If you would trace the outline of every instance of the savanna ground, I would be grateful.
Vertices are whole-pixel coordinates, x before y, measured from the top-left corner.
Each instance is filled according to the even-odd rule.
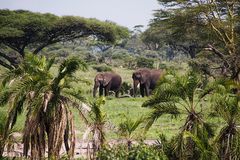
[[[147,97],[127,98],[115,98],[113,95],[106,98],[106,102],[102,109],[106,115],[106,137],[107,141],[121,139],[117,133],[118,131],[118,125],[125,120],[125,117],[129,117],[134,120],[139,118],[148,116],[152,109],[141,107],[142,103],[147,100]],[[169,139],[178,133],[181,125],[182,127],[186,119],[185,115],[181,115],[177,117],[173,117],[169,115],[162,115],[153,125],[148,132],[144,133],[144,123],[137,130],[134,135],[135,139],[141,139],[154,140],[158,139],[159,135],[163,134]],[[80,83],[75,84],[76,88],[81,88],[83,96],[87,99],[88,102],[93,100],[92,94],[93,82],[94,77],[97,73],[90,65],[88,71],[84,72],[77,72],[77,77],[80,77],[90,82],[90,84]],[[213,118],[209,117],[209,113],[210,109],[208,99],[204,99],[206,100],[201,104],[202,106],[201,110],[204,114],[206,120],[214,125],[216,131],[221,128],[222,124],[221,119],[217,118]],[[76,131],[77,139],[81,140],[84,133],[86,129],[86,127],[80,117],[77,110],[74,110],[74,120]],[[132,74],[133,70],[131,70],[119,67],[112,67],[113,71],[120,74],[124,82],[132,83]],[[183,73],[187,71],[187,63],[167,62],[166,63],[168,67],[174,66],[178,73]],[[25,119],[25,115],[23,114],[18,117],[17,122],[14,128],[14,130],[21,132],[23,128]],[[0,112],[7,112],[7,107],[0,108]],[[55,74],[55,69],[51,71]],[[21,141],[20,137],[18,141]]]

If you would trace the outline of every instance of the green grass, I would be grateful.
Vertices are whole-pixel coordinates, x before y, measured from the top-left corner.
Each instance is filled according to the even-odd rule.
[[[142,103],[147,99],[145,98],[119,98],[117,99],[112,97],[107,99],[106,103],[103,107],[103,111],[105,112],[107,116],[106,121],[107,119],[107,127],[105,131],[106,131],[107,139],[115,139],[119,138],[117,132],[117,128],[120,123],[124,121],[124,116],[127,116],[134,120],[135,120],[143,116],[143,117],[147,116],[151,109],[141,107]],[[144,125],[140,126],[138,130],[137,129],[135,138],[140,138],[144,136],[148,139],[154,139],[158,138],[159,134],[162,133],[166,134],[169,138],[176,134],[178,132],[179,128],[184,122],[184,121],[183,117],[174,118],[174,120],[171,116],[165,115],[160,118],[157,121],[150,129],[147,133],[148,134],[144,135]],[[76,127],[79,132],[78,133],[78,134],[79,139],[82,135],[85,129],[84,125],[79,117],[77,112],[74,112],[75,121]]]
[[[106,136],[107,140],[119,138],[117,132],[117,127],[120,123],[124,121],[124,115],[128,116],[134,120],[138,119],[142,116],[147,116],[151,109],[141,107],[142,103],[148,98],[122,98],[108,97],[106,103],[103,107],[103,109],[107,116],[106,121],[107,126],[106,130]],[[136,132],[136,138],[146,136],[146,139],[157,139],[160,133],[163,133],[169,138],[175,135],[179,132],[180,127],[184,124],[185,120],[185,116],[183,115],[176,118],[172,118],[172,117],[168,115],[164,115],[159,118],[144,136],[143,124]],[[76,88],[82,88],[83,94],[89,102],[93,100],[91,92],[93,87],[93,80],[97,72],[90,67],[87,72],[77,72],[76,76],[86,79],[91,83],[89,85],[81,83],[76,83]],[[78,114],[77,110],[73,109],[74,117],[74,121],[76,129],[77,137],[81,139],[86,127]],[[129,70],[122,68],[113,68],[113,71],[120,74],[124,82],[132,83],[132,74],[133,70]],[[209,111],[209,105],[207,101],[203,106],[203,110],[205,114],[206,121],[208,121],[219,126],[216,128],[217,132],[222,125],[222,120],[217,118],[212,119],[206,115]],[[23,129],[24,125],[25,117],[24,113],[18,116],[17,122],[15,128],[19,130]],[[7,107],[1,107],[0,111],[4,111],[7,112]],[[51,71],[56,74],[56,68]]]
[[[117,127],[124,119],[124,115],[128,116],[134,120],[135,120],[143,116],[147,116],[151,109],[141,107],[142,103],[148,98],[120,98],[108,97],[106,103],[103,107],[104,112],[107,114],[107,126],[106,130],[107,134],[107,139],[114,139],[119,138],[117,132]],[[144,132],[143,125],[137,130],[137,137],[141,137],[146,136],[147,139],[154,139],[158,138],[159,134],[162,133],[166,134],[170,138],[178,132],[179,128],[184,122],[183,118],[181,117],[174,119],[171,116],[165,115],[160,118],[156,122],[144,136]],[[91,93],[93,85],[93,80],[97,72],[89,67],[89,71],[85,72],[78,72],[77,75],[79,77],[84,78],[90,82],[91,82],[91,85],[81,84],[77,84],[77,86],[83,89],[85,95],[89,102],[93,100]],[[133,70],[129,70],[124,68],[113,68],[113,71],[121,75],[123,81],[125,82],[132,83],[132,76]],[[79,139],[83,133],[85,128],[76,112],[75,113],[75,121],[76,127],[80,132],[78,132]]]

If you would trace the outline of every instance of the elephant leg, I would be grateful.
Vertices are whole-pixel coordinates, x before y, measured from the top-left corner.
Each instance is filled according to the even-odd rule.
[[[96,82],[95,82],[93,90],[93,97],[96,97],[96,93],[98,88],[100,87],[98,83]]]
[[[109,89],[107,88],[105,88],[105,96],[108,96],[109,94]]]
[[[109,83],[105,88],[105,96],[108,96],[109,94],[109,93],[111,86]]]
[[[145,87],[146,96],[149,96],[150,94],[149,87],[151,87],[147,84],[143,87]]]
[[[144,85],[140,84],[140,92],[142,97],[144,97],[144,87],[145,89]]]
[[[99,89],[99,96],[102,96],[103,94],[103,87],[100,86]]]
[[[133,96],[136,97],[137,89],[137,87],[139,83],[139,81],[135,80],[133,80]]]

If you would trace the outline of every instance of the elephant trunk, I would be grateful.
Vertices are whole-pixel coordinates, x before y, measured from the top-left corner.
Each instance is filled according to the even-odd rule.
[[[137,89],[137,85],[138,87],[139,81],[138,80],[134,80],[133,89],[133,93],[134,97],[136,97]]]

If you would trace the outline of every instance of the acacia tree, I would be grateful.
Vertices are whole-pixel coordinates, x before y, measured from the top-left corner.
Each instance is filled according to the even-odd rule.
[[[157,11],[148,32],[153,31],[151,35],[156,34],[157,40],[147,39],[151,42],[159,42],[164,41],[170,44],[178,44],[180,41],[180,47],[183,43],[189,46],[187,50],[190,51],[197,51],[196,53],[201,52],[206,60],[202,60],[202,62],[208,62],[208,69],[214,70],[218,69],[226,76],[227,76],[238,81],[240,80],[239,74],[240,70],[239,45],[239,9],[240,5],[239,1],[202,0],[197,1],[185,0],[181,1],[173,0],[158,0],[160,5],[165,8]],[[163,33],[164,38],[158,36]],[[191,49],[192,43],[196,46]]]
[[[165,10],[157,10],[154,15],[154,17],[151,21],[150,26],[142,35],[143,40],[150,49],[154,50],[158,50],[162,47],[166,45],[173,51],[177,51],[187,55],[191,57],[191,58],[195,58],[197,53],[201,50],[201,46],[206,42],[199,41],[201,38],[207,40],[208,38],[205,33],[210,34],[200,25],[196,31],[196,25],[201,23],[194,17],[194,13],[189,12],[185,12],[174,10],[169,7]]]
[[[39,53],[43,48],[50,45],[58,42],[62,42],[72,40],[77,38],[86,37],[92,36],[92,38],[109,43],[114,43],[120,39],[128,36],[128,30],[125,28],[109,22],[103,22],[96,19],[89,19],[80,17],[68,16],[59,17],[52,14],[43,14],[22,10],[11,11],[9,10],[0,10],[0,47],[1,45],[0,54],[0,64],[6,68],[11,69],[18,66],[19,62],[25,55],[26,50],[31,50],[35,54]],[[11,54],[12,51],[15,54]]]
[[[18,68],[4,73],[2,82],[7,88],[1,91],[0,100],[0,105],[9,105],[9,112],[6,123],[6,126],[4,130],[3,141],[7,138],[11,129],[15,124],[18,116],[20,114],[25,110],[27,111],[25,125],[23,133],[23,142],[24,146],[23,150],[24,156],[28,156],[28,151],[31,150],[31,159],[39,159],[44,158],[47,144],[48,148],[48,157],[59,159],[59,153],[64,141],[68,156],[73,158],[75,142],[75,136],[72,111],[71,111],[70,107],[79,107],[79,103],[83,100],[81,93],[77,90],[72,90],[71,82],[75,81],[79,81],[79,79],[74,78],[73,74],[75,73],[77,69],[86,70],[86,64],[79,60],[72,58],[65,60],[59,67],[58,73],[55,77],[50,73],[50,69],[54,61],[54,60],[47,61],[45,57],[40,58],[31,54],[29,54]],[[5,147],[1,148],[1,153]],[[6,83],[10,80],[13,80],[9,83]]]

